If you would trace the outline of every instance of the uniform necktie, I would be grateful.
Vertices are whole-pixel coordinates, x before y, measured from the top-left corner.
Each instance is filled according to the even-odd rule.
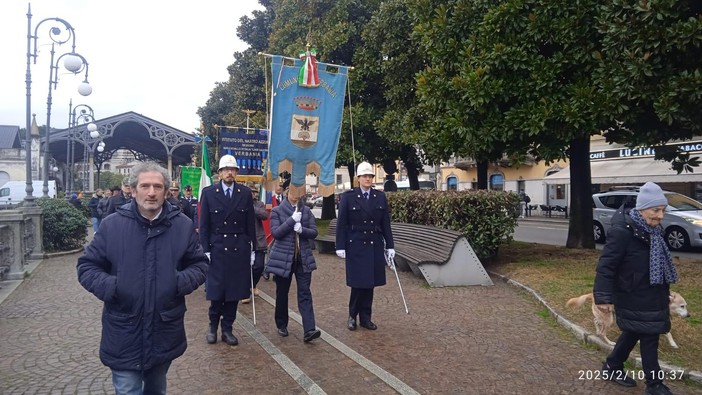
[[[368,200],[369,198],[369,192],[364,192],[363,195],[364,195],[364,199]]]
[[[226,197],[230,199],[231,197],[231,189],[227,188],[226,193]]]

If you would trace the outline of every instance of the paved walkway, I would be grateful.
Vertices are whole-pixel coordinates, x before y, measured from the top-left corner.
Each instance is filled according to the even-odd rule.
[[[380,329],[374,332],[362,329],[352,332],[345,328],[348,291],[345,285],[343,262],[334,255],[317,255],[319,270],[313,274],[313,291],[317,325],[324,332],[322,338],[304,345],[300,322],[290,322],[290,337],[282,338],[277,335],[273,321],[273,306],[274,283],[262,280],[260,285],[263,295],[256,300],[256,323],[254,327],[251,304],[241,306],[234,330],[241,344],[231,348],[220,341],[214,345],[206,345],[207,306],[202,289],[189,296],[186,322],[189,346],[184,356],[175,361],[169,373],[169,392],[175,394],[225,394],[238,393],[261,394],[394,394],[642,394],[643,383],[630,390],[608,382],[582,378],[601,366],[605,353],[581,346],[574,338],[539,316],[540,306],[525,293],[497,279],[492,287],[463,287],[431,289],[410,273],[399,273],[411,314],[405,314],[394,276],[388,275],[388,286],[375,289],[374,320]],[[75,266],[79,253],[45,260],[0,305],[0,394],[112,393],[110,372],[98,359],[101,304],[76,281]],[[694,393],[680,383],[669,383],[675,394]]]

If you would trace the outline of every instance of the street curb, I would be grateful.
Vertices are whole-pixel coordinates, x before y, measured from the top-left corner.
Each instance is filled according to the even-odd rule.
[[[48,259],[62,256],[67,255],[69,255],[77,253],[83,251],[85,247],[79,247],[79,248],[72,250],[55,252],[51,253],[45,253],[44,255],[44,259]]]
[[[575,324],[560,314],[547,303],[536,291],[525,285],[496,272],[487,270],[489,274],[498,277],[507,284],[520,288],[529,293],[541,304],[548,310],[550,315],[561,325],[573,333],[577,339],[587,344],[594,344],[600,349],[604,351],[610,352],[613,347],[607,344],[596,335]],[[687,369],[673,365],[663,361],[659,361],[662,370],[667,371],[683,371],[682,377],[702,385],[702,372]],[[630,362],[640,369],[642,367],[641,358],[632,354],[629,358]]]

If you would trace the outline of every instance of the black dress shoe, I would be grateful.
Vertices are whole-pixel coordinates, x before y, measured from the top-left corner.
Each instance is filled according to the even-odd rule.
[[[217,341],[217,330],[215,326],[214,330],[212,326],[210,326],[206,339],[208,344],[215,344]]]
[[[376,330],[378,329],[377,325],[370,321],[366,322],[368,323],[360,323],[360,326],[369,330]]]
[[[347,325],[347,328],[352,331],[356,330],[357,326],[355,318],[349,317]]]
[[[311,330],[305,333],[304,334],[303,341],[306,343],[318,338],[321,336],[321,331],[317,329],[313,330]]]
[[[288,331],[286,327],[282,327],[284,328],[278,328],[278,334],[282,337],[287,337],[289,335]]]
[[[230,332],[223,332],[222,335],[222,341],[229,345],[234,346],[238,344],[238,339]]]

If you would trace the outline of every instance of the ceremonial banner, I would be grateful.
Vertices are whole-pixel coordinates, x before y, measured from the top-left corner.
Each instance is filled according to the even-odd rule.
[[[291,191],[298,195],[304,193],[305,175],[312,173],[316,174],[319,180],[318,191],[322,196],[328,196],[334,193],[335,183],[335,162],[342,121],[345,89],[348,67],[315,62],[310,50],[302,60],[294,59],[272,56],[272,66],[271,127],[268,164],[266,176],[269,181],[285,170],[291,173]]]
[[[233,155],[235,158],[239,167],[238,175],[245,176],[263,176],[263,167],[266,161],[268,148],[268,131],[264,129],[258,129],[234,128],[220,127],[220,157],[227,154]]]
[[[202,169],[199,167],[181,166],[180,171],[180,190],[183,191],[186,185],[190,185],[192,189],[193,193],[195,197],[199,196],[199,188],[200,180]]]

